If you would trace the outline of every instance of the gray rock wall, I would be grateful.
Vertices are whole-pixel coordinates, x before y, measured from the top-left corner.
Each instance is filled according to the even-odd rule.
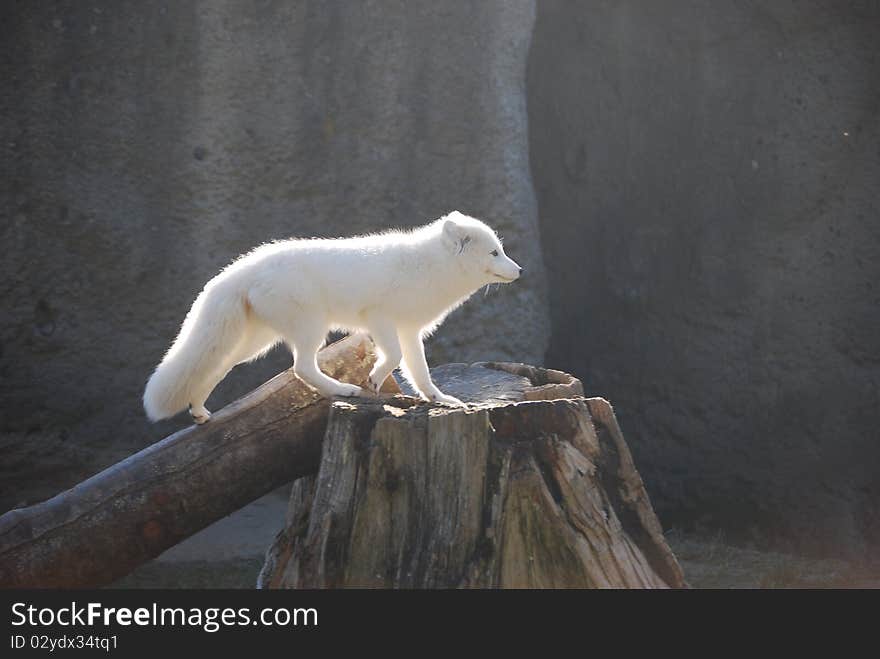
[[[704,0],[638,0],[575,2],[540,2],[528,72],[530,146],[549,280],[554,331],[546,364],[576,373],[589,393],[612,400],[664,524],[721,528],[734,537],[777,542],[815,551],[859,555],[880,543],[880,159],[880,4],[838,1],[721,3]]]
[[[455,209],[486,219],[504,235],[509,253],[525,266],[528,276],[516,284],[479,296],[452,315],[428,347],[432,362],[507,359],[541,363],[547,344],[549,325],[535,203],[528,167],[524,71],[534,18],[533,1],[470,2],[388,1],[376,3],[242,1],[166,2],[32,2],[5,2],[0,10],[0,238],[5,248],[0,267],[0,428],[4,458],[0,473],[0,508],[49,494],[180,426],[180,420],[148,427],[139,404],[142,388],[203,284],[232,258],[259,243],[288,236],[347,235],[392,226],[418,225]],[[279,351],[265,363],[237,369],[211,399],[215,408],[290,364],[288,354]]]

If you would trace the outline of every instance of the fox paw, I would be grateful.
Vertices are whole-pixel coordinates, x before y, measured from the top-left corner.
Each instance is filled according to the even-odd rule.
[[[199,407],[195,409],[190,405],[189,408],[189,413],[193,421],[197,425],[201,425],[209,421],[212,415],[207,409],[203,407]]]
[[[334,391],[332,395],[346,397],[364,396],[364,389],[356,385],[341,383]]]
[[[428,398],[432,402],[437,402],[459,407],[463,407],[466,406],[464,402],[452,396],[444,394],[441,391],[434,394],[429,394]]]

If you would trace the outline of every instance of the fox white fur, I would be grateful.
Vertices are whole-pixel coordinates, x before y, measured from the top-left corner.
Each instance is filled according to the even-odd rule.
[[[515,281],[523,270],[504,253],[501,242],[493,230],[484,223],[455,211],[429,224],[409,231],[395,231],[341,239],[295,239],[265,244],[236,260],[207,283],[186,317],[176,339],[147,383],[143,401],[147,416],[154,421],[175,415],[188,407],[196,423],[208,421],[210,414],[204,405],[210,393],[235,365],[256,359],[283,339],[294,353],[294,373],[324,396],[354,396],[366,394],[360,387],[335,380],[320,371],[315,357],[330,329],[367,332],[379,351],[369,378],[370,395],[376,393],[386,378],[403,360],[405,376],[424,399],[458,405],[462,402],[441,392],[431,380],[422,342],[449,313],[485,284]]]

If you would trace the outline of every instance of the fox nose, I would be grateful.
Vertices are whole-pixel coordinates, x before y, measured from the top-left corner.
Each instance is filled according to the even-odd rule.
[[[518,266],[519,272],[519,274],[522,274],[524,270],[525,269],[521,266]]]

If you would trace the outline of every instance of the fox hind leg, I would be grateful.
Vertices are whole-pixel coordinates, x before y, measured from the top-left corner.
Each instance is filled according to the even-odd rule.
[[[230,360],[231,364],[230,368],[236,365],[252,361],[262,356],[277,344],[281,339],[279,333],[265,324],[252,322],[246,335],[242,341],[236,348]]]
[[[370,323],[369,332],[378,352],[377,360],[370,372],[368,380],[368,385],[372,392],[377,394],[385,380],[400,363],[402,354],[395,326],[387,321],[374,321]]]
[[[363,389],[356,385],[344,383],[332,378],[321,372],[317,364],[317,353],[323,344],[330,324],[306,317],[304,313],[300,318],[282,330],[282,334],[294,353],[294,373],[307,384],[326,397],[339,396],[351,397],[364,395]]]
[[[211,417],[211,413],[205,406],[205,402],[212,391],[226,376],[235,365],[256,359],[276,344],[280,338],[277,332],[263,324],[252,321],[247,324],[242,337],[234,349],[228,354],[223,356],[212,376],[198,391],[194,392],[193,399],[189,406],[189,413],[195,424],[200,425],[206,423]]]

